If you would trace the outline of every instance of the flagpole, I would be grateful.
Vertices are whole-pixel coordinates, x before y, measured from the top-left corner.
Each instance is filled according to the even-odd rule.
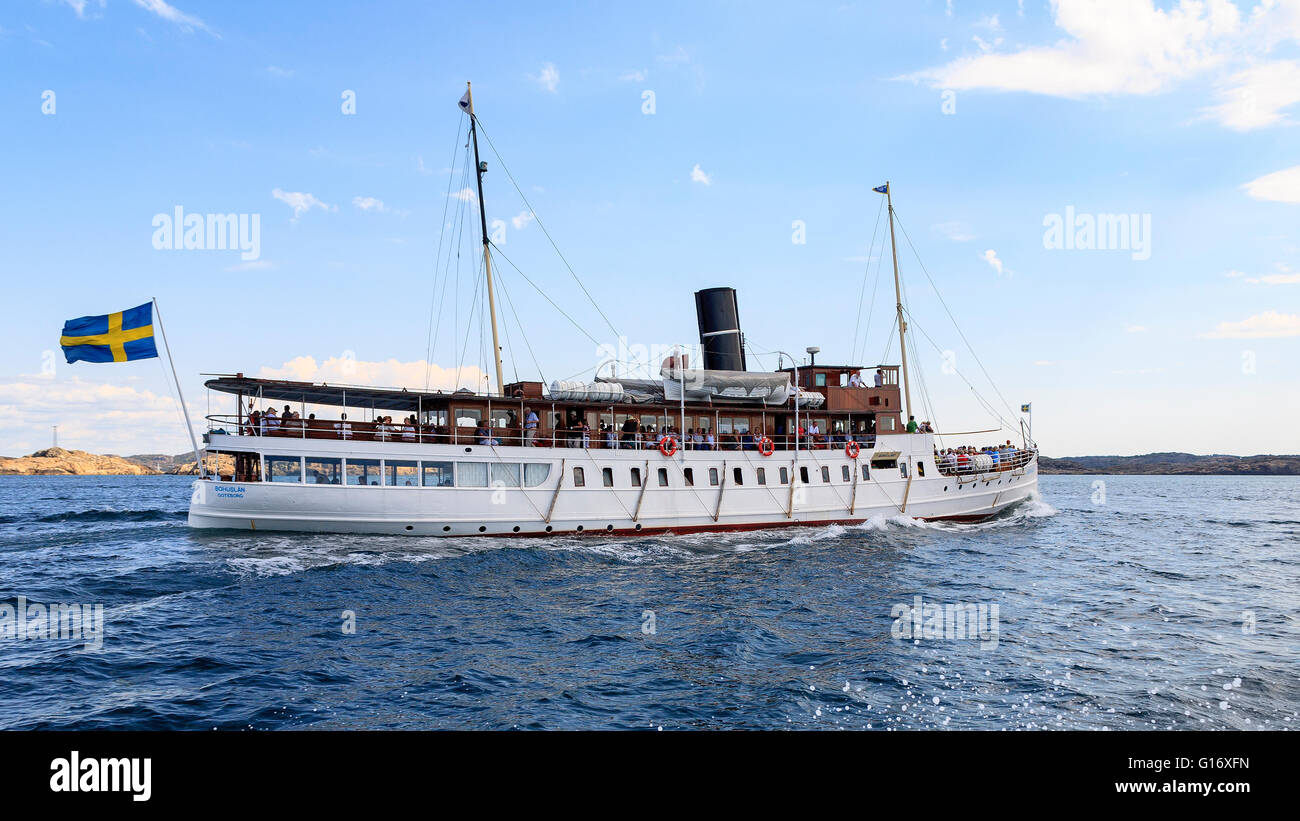
[[[196,460],[196,466],[200,480],[205,477],[204,468],[200,452],[190,419],[170,350],[160,312],[156,298],[151,298],[155,315],[164,342],[164,346],[173,377],[184,416],[187,431],[191,440]]]

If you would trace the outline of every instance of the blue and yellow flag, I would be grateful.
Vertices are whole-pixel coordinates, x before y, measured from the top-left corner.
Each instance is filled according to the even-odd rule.
[[[872,190],[875,192],[884,194],[888,193],[888,183],[875,187]]]
[[[1031,412],[1031,404],[1024,404],[1021,406],[1021,410],[1023,413],[1027,413]]]
[[[119,362],[157,357],[152,316],[152,302],[134,308],[106,315],[88,316],[70,320],[65,323],[60,342],[68,364],[81,360],[92,362]]]

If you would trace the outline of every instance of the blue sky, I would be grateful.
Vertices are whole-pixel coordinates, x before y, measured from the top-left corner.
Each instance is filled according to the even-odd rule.
[[[890,178],[900,221],[980,361],[965,346],[900,232],[899,242],[920,371],[940,428],[972,431],[993,421],[966,381],[999,410],[1033,401],[1036,435],[1047,455],[1150,452],[1300,453],[1300,382],[1300,0],[1230,3],[1075,2],[782,3],[504,4],[14,0],[0,8],[0,164],[6,195],[0,201],[9,328],[0,357],[0,454],[19,455],[47,445],[55,423],[63,445],[101,452],[179,452],[188,446],[160,362],[66,366],[56,348],[63,320],[159,300],[192,411],[208,412],[200,372],[236,372],[419,387],[424,379],[431,303],[443,318],[432,356],[435,378],[475,380],[483,366],[478,323],[466,327],[477,271],[471,234],[447,290],[435,249],[460,206],[464,119],[455,104],[471,79],[481,123],[561,251],[628,346],[696,342],[693,290],[733,284],[752,349],[797,351],[818,344],[823,362],[851,359],[863,276],[869,303],[882,248],[874,186]],[[487,216],[506,227],[501,250],[598,342],[616,345],[614,334],[572,279],[485,143]],[[568,378],[596,365],[596,345],[498,258],[513,307],[506,376]],[[154,217],[184,212],[259,215],[260,255],[244,261],[237,250],[156,250]],[[1147,248],[1045,248],[1045,221],[1068,210],[1081,215],[1134,215],[1151,226]],[[866,341],[856,341],[864,365],[897,356],[887,258]]]

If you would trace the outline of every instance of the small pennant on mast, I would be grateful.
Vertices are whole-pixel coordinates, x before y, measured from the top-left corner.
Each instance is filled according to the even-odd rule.
[[[467,113],[470,111],[470,92],[467,90],[465,94],[460,99],[458,105],[461,110]]]
[[[871,190],[878,193],[884,194],[888,193],[888,183],[875,187]]]

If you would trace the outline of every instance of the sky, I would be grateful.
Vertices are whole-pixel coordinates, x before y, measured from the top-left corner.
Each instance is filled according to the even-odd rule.
[[[692,292],[721,284],[736,287],[751,369],[776,368],[775,353],[820,346],[820,363],[898,362],[888,236],[875,186],[892,181],[918,415],[951,432],[1019,424],[1021,403],[1032,403],[1034,434],[1045,455],[1300,452],[1300,0],[816,3],[492,4],[115,0],[9,0],[0,7],[0,233],[7,328],[0,358],[0,455],[19,456],[51,444],[103,453],[180,453],[189,447],[165,360],[66,365],[57,344],[65,319],[126,309],[156,297],[196,430],[207,413],[230,413],[230,399],[204,391],[204,374],[228,373],[404,387],[481,385],[492,370],[482,304],[476,195],[467,174],[466,118],[456,104],[472,80],[486,172],[484,200],[495,243],[506,380],[588,378],[610,350],[656,357],[698,341]],[[165,226],[179,208],[183,215],[236,215],[246,226],[244,247],[220,248],[203,233],[173,249]]]

